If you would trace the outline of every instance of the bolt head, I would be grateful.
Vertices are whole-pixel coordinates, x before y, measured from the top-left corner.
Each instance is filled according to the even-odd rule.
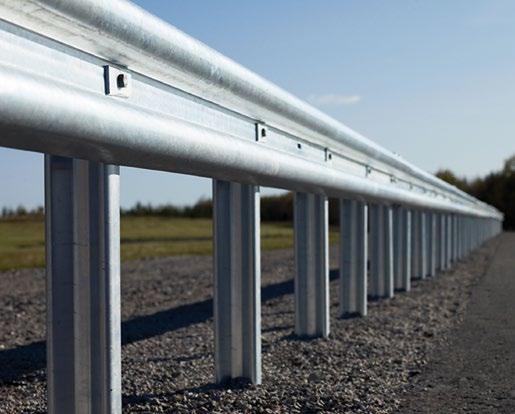
[[[128,77],[126,74],[122,73],[117,76],[117,85],[120,89],[124,88],[128,86]]]

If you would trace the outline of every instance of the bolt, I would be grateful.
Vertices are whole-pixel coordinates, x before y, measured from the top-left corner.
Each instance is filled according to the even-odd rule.
[[[116,81],[117,79],[117,87],[120,89],[124,88],[128,86],[128,76],[125,74],[122,73],[118,75]]]

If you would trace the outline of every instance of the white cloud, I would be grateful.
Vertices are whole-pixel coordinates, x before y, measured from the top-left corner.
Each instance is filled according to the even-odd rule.
[[[331,94],[323,94],[319,95],[313,94],[308,97],[308,100],[315,105],[320,106],[335,106],[352,105],[358,103],[361,99],[361,95],[353,95]]]

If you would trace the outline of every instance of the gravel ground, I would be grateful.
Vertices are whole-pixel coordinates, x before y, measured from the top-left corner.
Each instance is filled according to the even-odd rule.
[[[432,351],[447,340],[449,332],[462,320],[472,286],[485,271],[497,243],[497,239],[488,243],[452,270],[431,280],[414,281],[412,292],[397,294],[394,299],[371,302],[367,318],[337,319],[337,271],[331,271],[332,318],[330,339],[298,340],[293,335],[293,259],[291,251],[265,252],[262,259],[263,273],[262,313],[263,333],[263,386],[255,387],[236,381],[229,390],[214,386],[211,286],[211,259],[207,257],[177,257],[127,263],[123,267],[122,285],[123,349],[123,396],[124,412],[182,412],[186,413],[243,412],[289,412],[389,413],[396,411],[413,381],[420,374]],[[42,270],[21,270],[0,274],[0,413],[45,412],[45,347],[44,343],[45,317],[44,274]],[[333,249],[331,258],[337,257]],[[332,260],[333,269],[338,264]]]

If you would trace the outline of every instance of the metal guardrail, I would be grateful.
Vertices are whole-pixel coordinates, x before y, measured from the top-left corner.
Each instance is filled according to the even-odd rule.
[[[0,0],[0,146],[45,152],[48,300],[48,411],[57,413],[88,412],[121,412],[119,250],[119,165],[185,173],[213,178],[214,216],[214,301],[217,381],[243,376],[258,384],[261,380],[260,313],[259,185],[295,190],[295,330],[298,335],[321,336],[329,335],[327,196],[341,199],[341,225],[340,314],[367,314],[367,296],[392,297],[395,289],[409,290],[411,278],[425,278],[445,269],[500,230],[503,217],[499,211],[412,165],[269,82],[125,0]],[[368,239],[370,243],[370,289],[367,285]]]

